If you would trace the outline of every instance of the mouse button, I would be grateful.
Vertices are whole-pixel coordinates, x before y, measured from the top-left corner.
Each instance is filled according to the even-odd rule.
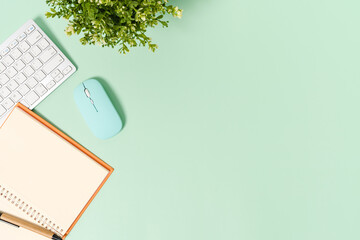
[[[101,85],[94,84],[89,90],[91,94],[91,98],[97,105],[101,104],[105,101],[106,101],[108,97],[105,91]]]
[[[73,94],[75,99],[78,99],[76,100],[81,101],[81,99],[85,99],[87,98],[85,94],[84,93],[84,89],[81,83],[79,86],[75,88]]]

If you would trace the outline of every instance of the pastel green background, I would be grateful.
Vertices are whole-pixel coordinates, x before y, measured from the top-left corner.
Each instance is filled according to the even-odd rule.
[[[160,49],[154,54],[144,48],[134,49],[126,56],[120,55],[114,50],[79,45],[78,37],[67,38],[64,33],[65,20],[43,18],[47,8],[44,0],[0,1],[0,41],[4,40],[30,18],[34,19],[63,50],[78,67],[78,71],[59,88],[37,107],[36,111],[115,168],[114,173],[69,236],[68,240],[190,240],[250,239],[254,240],[359,239],[360,192],[359,188],[360,84],[360,29],[359,0],[326,1],[322,0],[255,0],[251,1],[239,0],[178,0],[173,3],[184,9],[183,20],[169,18],[171,26],[167,29],[158,28],[149,32]],[[126,126],[118,136],[106,141],[96,139],[85,125],[73,101],[72,91],[80,82],[93,77],[100,79],[124,118]]]

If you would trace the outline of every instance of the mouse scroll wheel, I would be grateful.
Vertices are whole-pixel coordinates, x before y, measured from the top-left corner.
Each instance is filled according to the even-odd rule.
[[[90,93],[88,89],[86,87],[84,91],[87,97],[90,98]]]

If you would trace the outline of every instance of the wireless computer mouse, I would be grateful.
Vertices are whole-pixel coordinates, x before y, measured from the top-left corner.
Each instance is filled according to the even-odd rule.
[[[95,136],[101,139],[106,139],[110,138],[114,136],[121,130],[123,125],[120,117],[103,87],[97,80],[93,79],[89,79],[81,83],[74,91],[74,98],[77,105],[85,121]]]

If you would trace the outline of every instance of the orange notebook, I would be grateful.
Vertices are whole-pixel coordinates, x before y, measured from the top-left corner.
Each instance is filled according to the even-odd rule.
[[[110,166],[43,119],[22,105],[18,103],[14,109],[0,129],[0,211],[8,213],[33,222],[44,227],[65,238],[69,233],[114,170]],[[1,237],[8,240],[45,240],[46,238],[30,231],[13,227],[5,223],[0,222],[0,229]]]

